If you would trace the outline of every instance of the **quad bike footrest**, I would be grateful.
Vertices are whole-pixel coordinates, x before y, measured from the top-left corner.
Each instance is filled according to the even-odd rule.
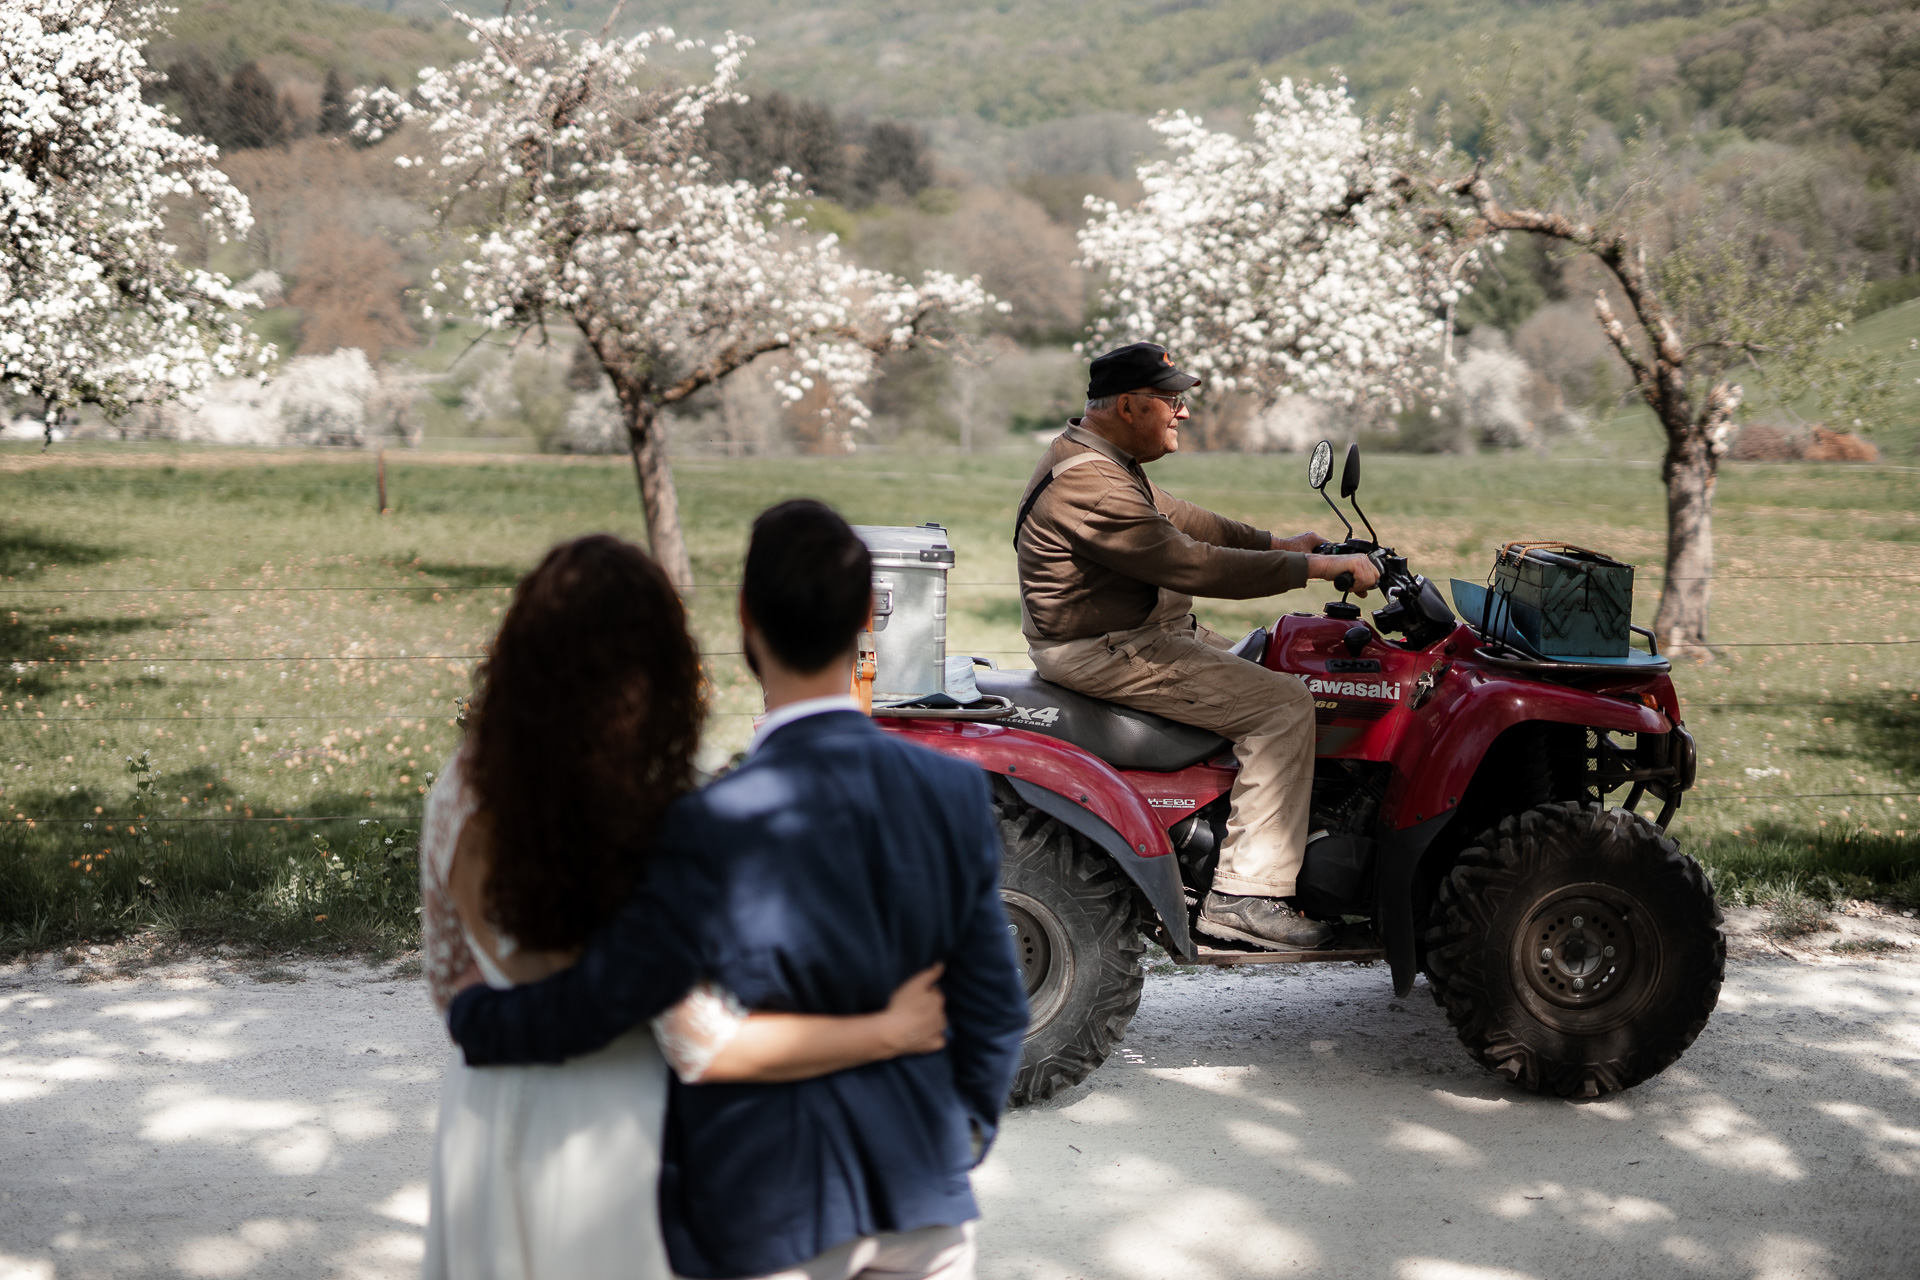
[[[1199,946],[1193,964],[1219,966],[1272,963],[1357,962],[1371,962],[1385,960],[1385,951],[1379,947],[1347,948],[1336,947],[1312,950],[1219,949],[1207,946]]]

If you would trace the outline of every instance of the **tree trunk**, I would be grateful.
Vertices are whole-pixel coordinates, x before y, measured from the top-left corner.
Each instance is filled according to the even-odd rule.
[[[619,393],[627,424],[630,449],[648,527],[648,536],[652,555],[680,590],[684,599],[692,597],[694,579],[679,517],[677,500],[664,432],[658,429],[656,407],[631,387],[619,387]]]
[[[1718,468],[1712,432],[1689,421],[1669,430],[1669,445],[1662,470],[1667,492],[1667,536],[1666,575],[1654,625],[1663,652],[1672,655],[1706,656],[1713,555],[1711,513]]]

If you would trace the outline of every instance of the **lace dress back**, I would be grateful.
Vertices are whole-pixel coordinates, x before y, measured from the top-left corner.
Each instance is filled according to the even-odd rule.
[[[478,798],[464,777],[464,748],[458,750],[446,761],[427,797],[420,840],[421,950],[423,970],[434,1006],[443,1016],[457,991],[456,982],[478,958],[468,938],[449,887],[451,867],[461,831],[479,806]],[[511,985],[494,979],[498,968],[490,964],[481,968],[491,986]]]

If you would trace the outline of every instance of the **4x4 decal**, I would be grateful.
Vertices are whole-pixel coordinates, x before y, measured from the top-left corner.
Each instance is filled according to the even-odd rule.
[[[1016,707],[1008,718],[1011,721],[1051,726],[1059,719],[1061,712],[1058,707],[1047,706],[1043,707]]]

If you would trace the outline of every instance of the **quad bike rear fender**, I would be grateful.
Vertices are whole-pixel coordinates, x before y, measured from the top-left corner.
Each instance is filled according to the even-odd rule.
[[[1118,864],[1144,896],[1180,959],[1191,962],[1197,954],[1190,936],[1179,868],[1166,832],[1147,802],[1116,770],[1091,754],[1060,740],[994,724],[885,718],[877,723],[921,746],[968,761],[1001,778],[1026,802],[1081,834]]]

